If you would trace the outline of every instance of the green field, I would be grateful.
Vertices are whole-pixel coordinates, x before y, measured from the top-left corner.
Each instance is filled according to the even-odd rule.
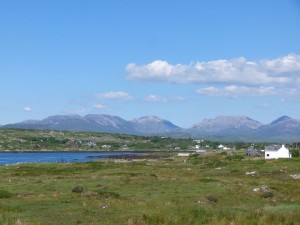
[[[235,155],[229,157],[225,154],[213,153],[205,156],[179,157],[175,154],[164,160],[122,161],[112,161],[66,164],[29,164],[4,166],[0,167],[0,225],[30,225],[53,224],[63,225],[86,224],[122,224],[126,225],[139,224],[225,224],[282,224],[299,224],[300,218],[300,158],[265,161],[266,160]]]

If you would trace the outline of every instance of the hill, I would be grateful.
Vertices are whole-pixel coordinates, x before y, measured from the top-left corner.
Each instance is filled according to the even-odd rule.
[[[1,127],[6,128],[34,129],[41,130],[58,130],[75,131],[98,132],[116,133],[121,134],[146,135],[158,135],[163,136],[206,139],[216,141],[233,141],[256,142],[291,142],[300,141],[300,121],[287,116],[283,116],[275,120],[269,124],[263,124],[246,116],[219,116],[213,119],[205,119],[201,122],[196,124],[190,128],[186,129],[180,127],[167,120],[154,116],[146,116],[129,121],[123,119],[117,116],[102,114],[90,114],[85,116],[73,115],[61,115],[51,116],[41,120],[29,120],[13,124],[8,124]]]

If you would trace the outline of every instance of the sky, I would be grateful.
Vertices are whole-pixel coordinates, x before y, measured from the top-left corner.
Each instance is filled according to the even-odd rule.
[[[42,119],[52,115],[86,114],[110,114],[129,120],[150,115],[158,116],[184,128],[188,128],[206,118],[214,118],[220,115],[240,116],[244,115],[263,123],[269,123],[284,114],[296,119],[300,119],[300,0],[292,0],[121,0],[0,0],[0,124],[14,123],[29,119]]]

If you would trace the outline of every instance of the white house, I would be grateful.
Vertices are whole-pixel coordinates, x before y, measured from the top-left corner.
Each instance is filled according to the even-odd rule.
[[[199,145],[195,145],[193,148],[197,150],[201,148],[200,147]]]
[[[265,146],[265,159],[270,159],[287,158],[291,158],[291,155],[288,149],[283,145],[282,146],[278,145],[274,145],[272,146]]]
[[[176,156],[183,157],[187,157],[191,155],[191,153],[178,153],[178,155]]]
[[[102,148],[106,149],[110,149],[111,147],[111,145],[105,144],[101,146],[103,147]]]

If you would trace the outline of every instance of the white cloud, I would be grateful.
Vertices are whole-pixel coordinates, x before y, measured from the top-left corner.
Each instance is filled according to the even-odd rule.
[[[105,106],[100,104],[94,104],[93,107],[97,109],[101,109],[105,108]]]
[[[283,88],[273,87],[262,87],[264,86],[257,87],[249,86],[251,87],[243,86],[230,85],[228,86],[222,87],[218,87],[212,86],[200,88],[195,92],[200,95],[211,96],[217,96],[235,98],[241,97],[270,96],[275,96],[280,97],[283,101],[287,100],[291,101],[292,100],[299,101],[300,99],[300,89],[298,88],[287,88],[281,87]]]
[[[165,103],[169,102],[168,98],[162,97],[163,96],[154,95],[150,95],[146,97],[145,96],[144,101],[148,102],[159,103]]]
[[[157,60],[145,65],[137,65],[133,63],[127,65],[126,70],[129,74],[127,79],[134,80],[160,82],[166,82],[183,84],[187,83],[202,84],[226,84],[262,86],[267,85],[275,86],[295,85],[300,84],[300,55],[290,54],[280,58],[269,60],[263,60],[256,62],[247,61],[246,59],[242,57],[228,60],[220,60],[204,62],[198,62],[184,65],[182,64],[173,65],[167,62],[168,61]]]
[[[231,97],[252,96],[267,96],[265,95],[271,96],[278,95],[278,93],[274,87],[250,87],[244,86],[228,85],[230,86],[220,87],[214,87],[212,86],[198,89],[196,92],[200,95],[217,96]]]
[[[27,112],[31,112],[33,110],[29,107],[24,107],[22,110],[22,111]]]
[[[147,65],[137,66],[138,65],[132,63],[127,65],[126,69],[130,74],[127,79],[134,80],[155,81],[169,82],[176,83],[187,83],[185,80],[185,75],[187,71],[188,73],[189,67],[190,66],[187,66],[179,64],[174,66],[165,61],[157,60]]]
[[[269,60],[262,61],[263,66],[271,71],[276,72],[276,74],[287,73],[299,73],[300,69],[300,55],[293,54],[289,54],[289,55],[277,59]]]
[[[157,95],[152,94],[144,98],[145,103],[146,102],[159,103],[166,103],[173,102],[184,101],[185,99],[185,98],[180,96],[174,97],[165,97]]]
[[[128,93],[120,91],[116,91],[118,92],[111,92],[99,93],[94,96],[95,97],[99,99],[103,99],[118,100],[125,100],[127,101],[133,99],[133,97],[128,94]]]

